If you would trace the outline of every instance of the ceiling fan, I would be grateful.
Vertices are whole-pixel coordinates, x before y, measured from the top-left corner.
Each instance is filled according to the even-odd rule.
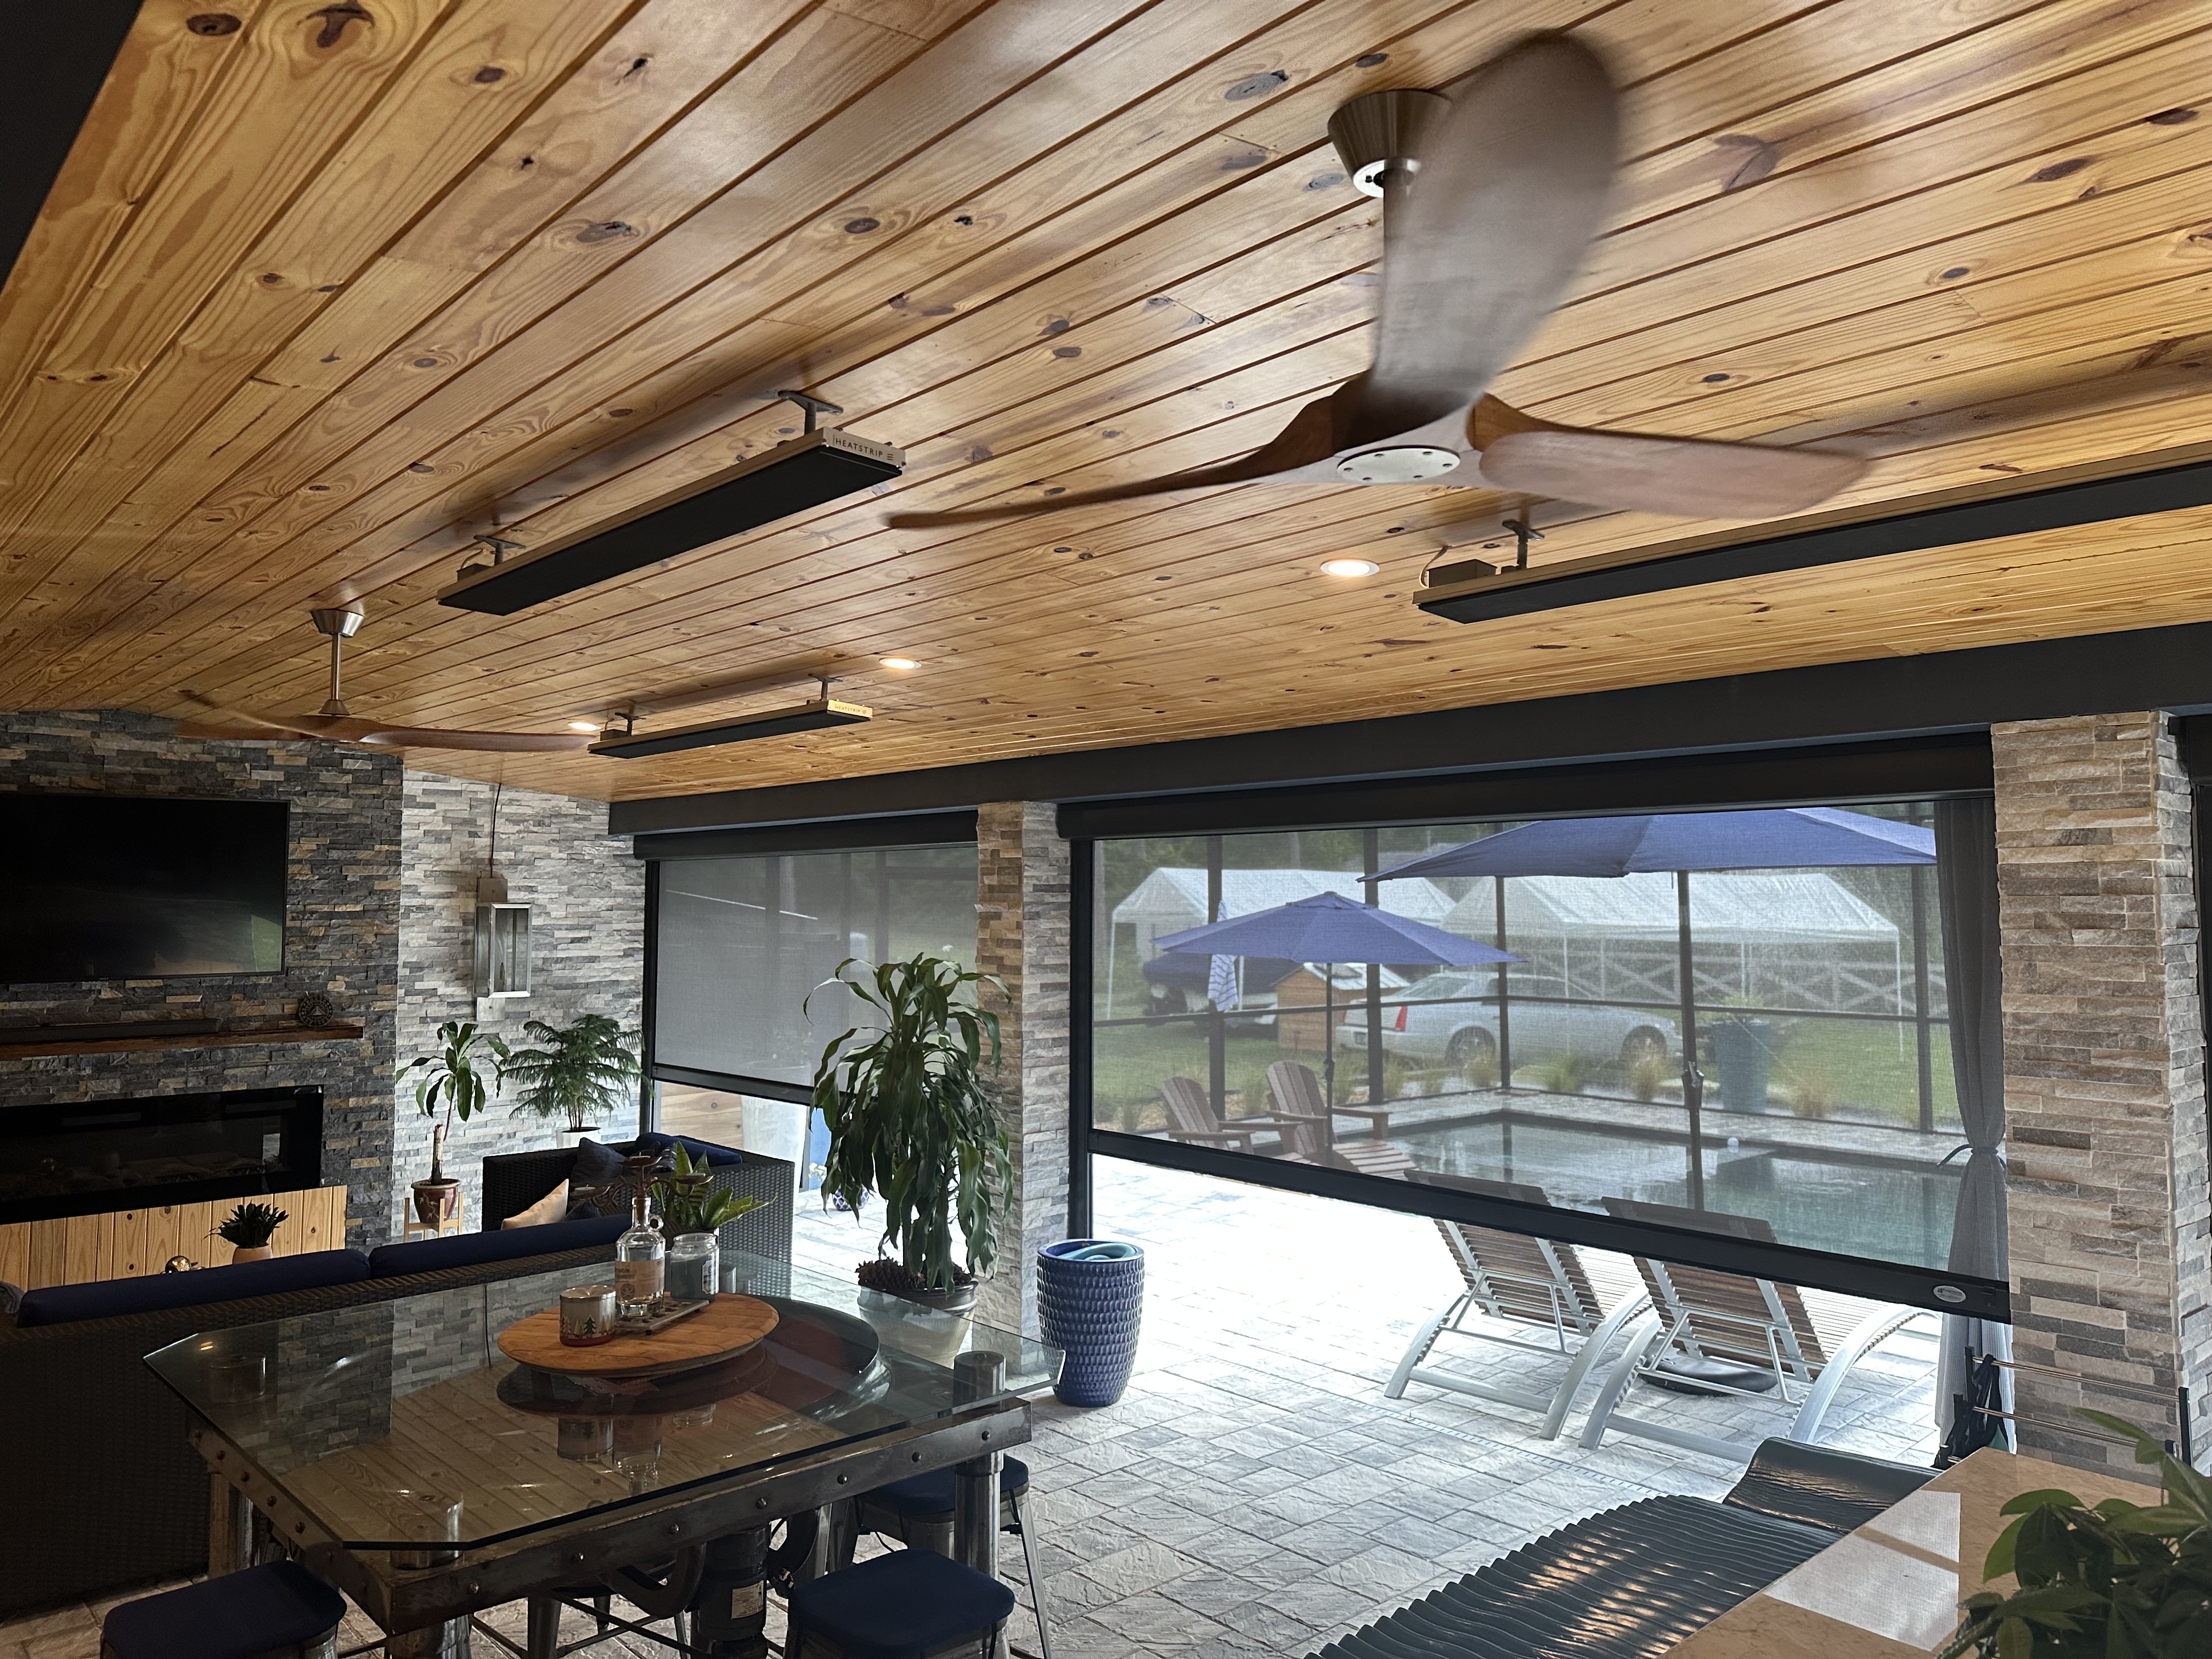
[[[1856,456],[1559,426],[1516,410],[1485,391],[1557,307],[1589,243],[1601,228],[1617,159],[1618,95],[1598,55],[1570,36],[1544,33],[1521,42],[1489,64],[1454,98],[1414,90],[1370,94],[1340,110],[1330,128],[1360,187],[1385,199],[1385,248],[1373,366],[1301,410],[1279,436],[1250,454],[1226,464],[1091,491],[889,519],[893,528],[957,525],[1209,486],[1255,482],[1377,484],[1413,483],[1525,493],[1609,507],[1694,516],[1761,518],[1804,510],[1853,483],[1867,465]]]
[[[340,694],[343,642],[360,629],[365,614],[356,607],[316,609],[309,612],[317,630],[330,639],[330,696],[315,714],[271,714],[232,708],[187,690],[181,695],[221,718],[216,720],[180,722],[175,730],[179,737],[215,739],[264,739],[273,737],[307,737],[375,746],[516,752],[562,752],[584,750],[596,740],[594,734],[480,732],[408,726],[351,714]]]

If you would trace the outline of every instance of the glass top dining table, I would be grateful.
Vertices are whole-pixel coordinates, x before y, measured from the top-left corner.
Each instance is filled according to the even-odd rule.
[[[743,1355],[698,1369],[642,1378],[580,1377],[519,1365],[499,1350],[498,1334],[522,1318],[555,1307],[562,1287],[606,1282],[605,1262],[202,1334],[153,1352],[146,1362],[207,1424],[247,1456],[334,1540],[351,1549],[473,1548],[768,1469],[786,1460],[866,1443],[973,1407],[977,1400],[1027,1394],[1051,1384],[1060,1351],[963,1317],[934,1313],[805,1268],[740,1253],[723,1262],[723,1289],[760,1297],[776,1310],[775,1328]],[[994,1353],[1004,1360],[998,1388],[981,1393],[962,1353]]]

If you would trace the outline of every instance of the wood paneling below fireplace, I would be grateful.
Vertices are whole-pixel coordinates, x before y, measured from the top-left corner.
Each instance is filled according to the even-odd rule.
[[[289,1214],[271,1243],[277,1255],[344,1248],[346,1189],[343,1186],[327,1186],[265,1195],[255,1201],[234,1198],[0,1225],[0,1280],[28,1289],[161,1273],[168,1260],[181,1254],[203,1267],[227,1265],[232,1248],[213,1235],[217,1225],[240,1201],[273,1202]]]

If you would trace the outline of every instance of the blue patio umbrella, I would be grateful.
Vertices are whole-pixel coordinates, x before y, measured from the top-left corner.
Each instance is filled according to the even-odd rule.
[[[1324,964],[1324,1100],[1334,1103],[1334,966],[1339,963],[1413,966],[1467,966],[1516,962],[1522,958],[1490,945],[1328,891],[1264,910],[1160,937],[1156,942],[1164,950],[1224,956],[1282,958]]]
[[[1678,921],[1678,985],[1682,1042],[1684,1103],[1690,1121],[1689,1183],[1693,1207],[1702,1207],[1702,1075],[1697,1065],[1697,1028],[1690,920],[1689,872],[1900,865],[1925,866],[1936,863],[1933,830],[1832,807],[1632,815],[1539,821],[1407,861],[1378,873],[1376,882],[1413,876],[1490,876],[1498,880],[1498,926],[1504,929],[1503,878],[1532,874],[1612,878],[1640,872],[1673,872],[1676,878]]]
[[[1411,876],[1495,876],[1551,875],[1606,878],[1639,872],[1810,868],[1851,866],[1931,865],[1936,861],[1933,830],[1832,807],[1638,815],[1540,821],[1410,860],[1378,873],[1378,881]]]

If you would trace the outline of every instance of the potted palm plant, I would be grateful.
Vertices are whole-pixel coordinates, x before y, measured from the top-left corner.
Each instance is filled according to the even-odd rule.
[[[617,1114],[634,1103],[630,1093],[640,1068],[632,1044],[637,1037],[607,1015],[586,1013],[564,1030],[535,1019],[524,1025],[524,1035],[543,1046],[517,1050],[503,1057],[497,1070],[500,1083],[520,1085],[514,1115],[565,1120],[565,1133],[578,1135],[599,1132],[592,1116]]]
[[[967,989],[987,979],[946,960],[922,954],[848,975],[859,959],[848,958],[817,991],[839,985],[866,1007],[863,1021],[825,1046],[813,1081],[812,1106],[823,1115],[830,1135],[822,1188],[825,1203],[836,1200],[858,1215],[871,1193],[881,1199],[884,1212],[879,1255],[857,1270],[864,1287],[949,1311],[966,1311],[997,1255],[1000,1224],[1012,1184],[1008,1145],[983,1069],[999,1064],[1000,1036],[996,1016],[976,1006]],[[955,1227],[962,1242],[961,1260],[955,1256]]]
[[[480,1031],[476,1023],[454,1021],[440,1025],[435,1035],[441,1048],[434,1054],[419,1056],[400,1070],[401,1079],[419,1070],[426,1073],[416,1084],[415,1097],[419,1111],[433,1119],[430,1177],[411,1183],[416,1218],[426,1225],[440,1225],[459,1213],[459,1182],[443,1175],[442,1149],[453,1120],[465,1121],[484,1107],[497,1087],[496,1065],[508,1057],[508,1048],[496,1034]],[[484,1054],[492,1056],[491,1065],[485,1066]]]

